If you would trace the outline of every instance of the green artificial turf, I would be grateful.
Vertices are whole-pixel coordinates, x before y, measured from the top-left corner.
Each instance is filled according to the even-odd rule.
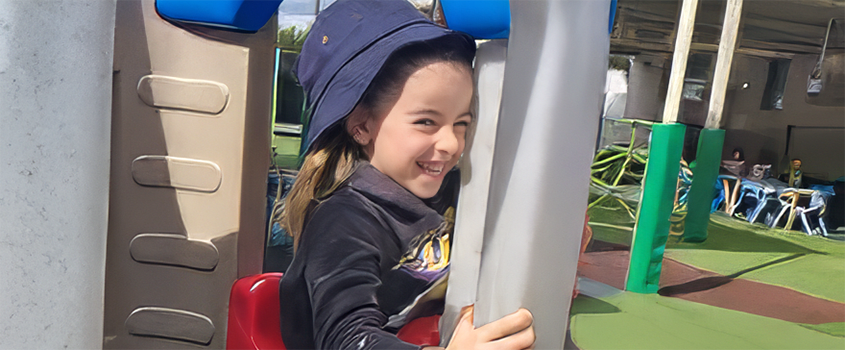
[[[301,137],[273,135],[272,143],[276,148],[275,150],[276,154],[274,160],[277,166],[283,169],[293,170],[298,169],[298,158],[300,149]]]
[[[831,322],[833,323],[815,324],[799,324],[803,327],[827,334],[839,337],[845,337],[845,322]]]
[[[711,217],[710,225],[708,227],[708,236],[706,241],[699,243],[680,242],[671,240],[667,244],[667,249],[688,249],[745,252],[780,253],[815,253],[812,248],[786,240],[775,234],[774,230],[764,226],[752,225],[745,221],[724,216],[719,213],[713,213]]]
[[[590,226],[593,232],[593,239],[597,239],[605,242],[624,245],[631,247],[631,239],[633,234],[631,229],[624,226],[617,226],[617,227],[594,225],[591,220]]]
[[[688,249],[670,249],[665,252],[664,256],[680,262],[706,270],[712,271],[726,276],[730,276],[740,274],[736,277],[745,277],[749,272],[745,271],[761,268],[773,262],[777,262],[792,259],[797,259],[805,256],[800,253],[789,253],[777,252],[773,253],[757,252],[707,251]]]
[[[789,288],[807,294],[834,301],[845,303],[845,242],[827,239],[817,236],[808,236],[800,232],[769,228],[763,225],[749,223],[718,212],[711,215],[707,241],[700,243],[683,242],[680,237],[670,236],[666,246],[665,257],[699,268],[728,276],[737,277]],[[600,225],[592,225],[594,239],[620,244],[630,244],[632,233],[628,230]],[[597,207],[590,210],[591,222],[615,224],[622,219],[617,212]]]
[[[603,349],[845,349],[845,339],[797,324],[785,321],[668,297],[662,297],[656,294],[643,294],[624,292],[600,298],[593,298],[582,295],[575,299],[572,307],[570,328],[572,339],[578,347],[585,350]]]
[[[808,236],[800,232],[769,228],[761,225],[755,225],[717,213],[712,215],[709,229],[708,240],[702,243],[682,243],[668,244],[665,256],[693,266],[723,274],[789,288],[807,294],[839,302],[845,303],[845,242],[830,240],[816,236]]]
[[[576,345],[584,350],[603,349],[845,349],[845,323],[801,324],[659,295],[616,291],[599,297],[589,297],[586,292],[574,300],[571,309],[571,336]],[[681,237],[669,236],[664,257],[724,275],[785,287],[810,295],[845,304],[845,242],[806,235],[800,232],[769,228],[760,224],[752,224],[717,212],[711,215],[707,240],[701,243],[683,242]],[[632,223],[623,211],[595,206],[588,211],[592,225],[594,239],[629,246],[632,239]]]
[[[749,272],[740,277],[747,279],[790,288],[803,293],[838,302],[845,303],[845,262],[842,258],[825,255],[814,254],[806,256],[781,264]]]

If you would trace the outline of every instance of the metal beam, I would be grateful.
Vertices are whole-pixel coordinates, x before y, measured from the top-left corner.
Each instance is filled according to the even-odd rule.
[[[744,47],[741,46],[735,49],[735,54],[774,59],[791,59],[796,55],[793,53],[781,52],[769,50]],[[700,52],[718,52],[719,44],[692,43],[690,50]],[[737,41],[741,41],[739,37]]]

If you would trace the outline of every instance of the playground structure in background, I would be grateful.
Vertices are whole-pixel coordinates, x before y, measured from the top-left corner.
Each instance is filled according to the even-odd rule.
[[[810,189],[799,189],[791,188],[773,178],[756,181],[722,173],[714,182],[711,212],[722,211],[729,215],[753,223],[761,223],[769,227],[798,230],[810,235],[827,235],[828,231],[823,218],[827,215],[826,204],[834,192],[829,186],[814,186]],[[611,119],[612,124],[630,124],[630,142],[609,144],[598,151],[591,166],[590,198],[588,209],[597,207],[624,212],[630,220],[626,222],[620,220],[622,216],[616,217],[617,221],[633,225],[636,221],[638,205],[642,188],[642,183],[649,156],[648,144],[637,142],[638,132],[650,131],[654,122],[634,119]],[[680,165],[672,213],[670,235],[683,236],[688,196],[694,175],[693,169],[682,158]],[[628,227],[605,223],[591,222],[591,224],[619,228]]]
[[[609,119],[605,122],[630,125],[630,141],[627,145],[611,144],[599,150],[596,154],[591,169],[590,198],[588,208],[601,207],[612,210],[623,210],[631,220],[627,223],[635,224],[637,215],[637,206],[640,198],[642,182],[649,155],[647,144],[641,144],[636,141],[638,132],[650,132],[654,122],[634,119]],[[683,231],[683,220],[685,216],[688,195],[693,173],[686,161],[681,160],[671,219],[672,225],[670,233],[674,235],[681,235]],[[605,223],[591,222],[592,225],[610,225]]]

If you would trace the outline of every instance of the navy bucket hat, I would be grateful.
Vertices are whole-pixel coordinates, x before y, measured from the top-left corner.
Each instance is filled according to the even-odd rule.
[[[466,40],[467,50],[475,51],[475,43],[469,35],[439,26],[428,20],[406,0],[338,0],[320,13],[311,28],[293,70],[305,92],[311,116],[304,147],[306,151],[324,131],[349,114],[357,104],[389,56],[398,49],[409,44],[452,35]]]

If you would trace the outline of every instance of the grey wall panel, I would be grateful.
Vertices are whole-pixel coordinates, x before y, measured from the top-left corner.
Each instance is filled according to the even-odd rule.
[[[98,349],[101,343],[109,176],[109,154],[113,43],[115,19],[115,2],[100,0],[76,1],[34,1],[0,0],[0,141],[0,282],[0,349]]]

